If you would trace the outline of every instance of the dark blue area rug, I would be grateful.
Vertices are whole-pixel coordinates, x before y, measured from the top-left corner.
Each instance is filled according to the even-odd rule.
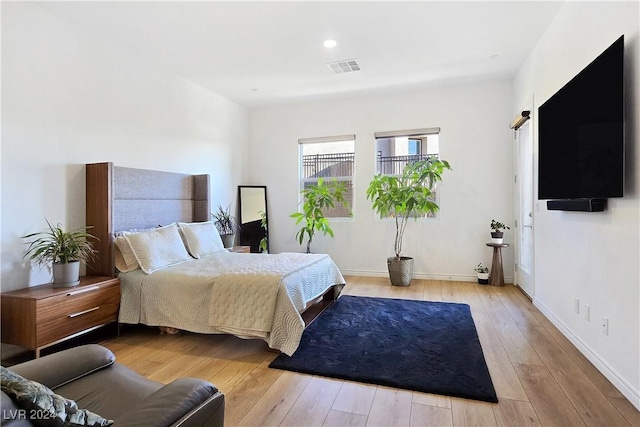
[[[348,296],[342,296],[316,319],[304,332],[299,349],[290,357],[282,353],[269,366],[273,368],[424,392],[492,402],[498,401],[484,357],[469,306],[464,304]]]

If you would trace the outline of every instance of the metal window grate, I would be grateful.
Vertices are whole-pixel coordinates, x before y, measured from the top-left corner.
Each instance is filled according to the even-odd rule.
[[[329,154],[325,154],[303,155],[303,178],[334,177],[344,177],[353,175],[353,169],[355,153],[333,153]]]
[[[417,161],[426,160],[433,158],[437,159],[438,155],[428,154],[402,155],[398,156],[383,156],[379,150],[377,153],[377,173],[385,175],[401,175],[406,165],[417,162]]]

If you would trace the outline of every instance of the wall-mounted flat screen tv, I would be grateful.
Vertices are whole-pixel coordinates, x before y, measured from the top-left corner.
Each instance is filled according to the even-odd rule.
[[[538,109],[539,152],[538,173],[538,199],[577,199],[622,197],[624,176],[624,78],[623,74],[624,36],[623,35],[542,105]]]

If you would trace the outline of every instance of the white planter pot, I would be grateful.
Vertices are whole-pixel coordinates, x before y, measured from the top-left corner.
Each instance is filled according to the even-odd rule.
[[[503,242],[503,238],[492,238],[491,241],[491,243],[496,244],[502,244]]]
[[[53,288],[67,287],[71,287],[75,286],[79,284],[79,273],[80,261],[72,261],[68,263],[53,263]]]
[[[477,273],[477,277],[479,285],[480,284],[488,284],[489,280],[489,273]]]

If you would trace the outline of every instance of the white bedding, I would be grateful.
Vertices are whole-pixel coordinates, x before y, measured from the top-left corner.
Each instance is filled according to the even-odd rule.
[[[328,255],[292,253],[272,254],[247,254],[224,252],[153,272],[148,275],[139,270],[121,274],[122,292],[119,321],[123,323],[167,326],[200,333],[229,333],[244,338],[262,338],[272,347],[290,355],[297,349],[305,325],[300,314],[308,302],[323,294],[333,285],[346,283],[336,265]]]

